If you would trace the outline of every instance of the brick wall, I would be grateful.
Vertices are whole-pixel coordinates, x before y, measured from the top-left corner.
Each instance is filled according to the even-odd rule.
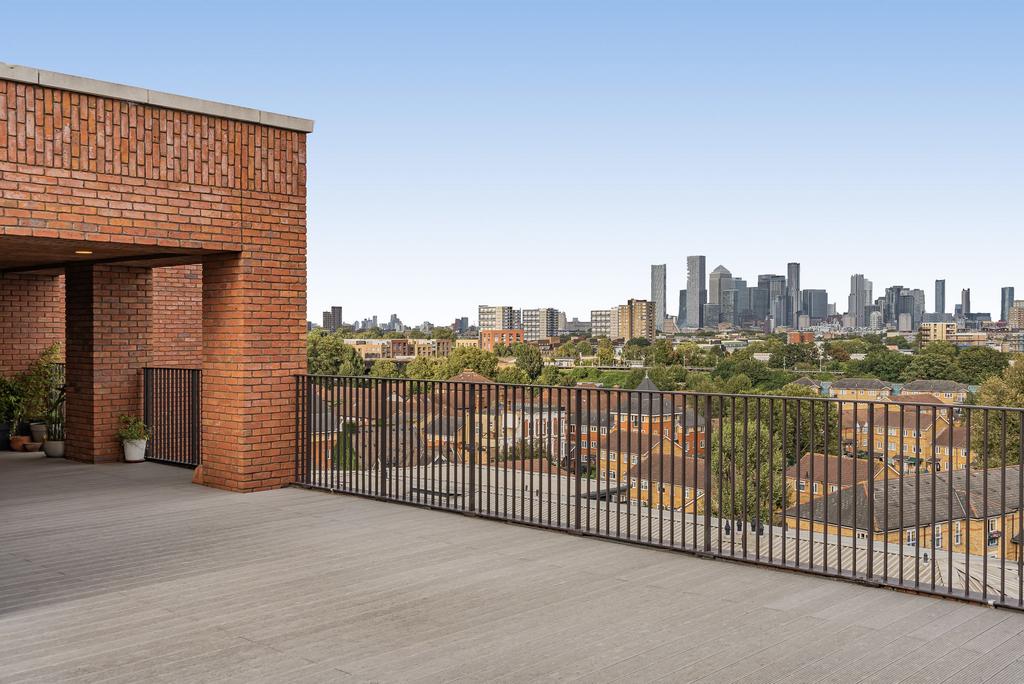
[[[73,410],[97,420],[93,433],[67,448],[91,450],[102,460],[109,456],[110,430],[96,403],[109,392],[118,404],[141,357],[175,365],[202,348],[204,477],[207,484],[237,490],[263,489],[288,483],[294,454],[293,373],[304,372],[306,179],[305,132],[31,85],[0,80],[0,237],[89,241],[99,259],[105,246],[150,250],[154,256],[201,249],[210,255],[202,257],[202,335],[189,333],[199,316],[151,322],[153,337],[129,359],[115,350],[140,333],[115,313],[122,298],[137,308],[133,290],[143,275],[115,276],[101,269],[92,272],[89,297],[73,288],[69,272],[68,307],[91,304],[93,313],[68,316],[68,366],[80,366],[78,395],[68,397],[69,429]],[[183,281],[196,282],[194,278],[161,275],[151,274],[152,307],[176,307],[182,311],[196,301]],[[110,316],[110,334],[94,326],[97,305]],[[92,330],[91,347],[74,337]],[[78,271],[74,283],[89,280]],[[176,341],[165,348],[160,336]]]
[[[0,330],[18,343],[0,345],[0,376],[10,376],[23,370],[54,342],[63,347],[65,340],[65,289],[63,276],[44,276],[25,274],[0,274]],[[199,264],[153,268],[153,293],[151,307],[151,362],[153,366],[190,368],[200,368],[202,360],[202,268]]]
[[[0,274],[0,335],[11,342],[0,345],[0,376],[10,376],[22,371],[48,347],[55,342],[62,344],[64,339],[64,290],[63,277],[16,274]]]
[[[152,305],[152,268],[98,265],[69,267],[66,278],[68,291],[67,344],[67,451],[71,458],[95,462],[119,461],[122,452],[115,435],[121,414],[141,414],[141,369],[149,365]]]
[[[151,364],[158,367],[201,368],[202,362],[202,266],[198,264],[153,269]]]

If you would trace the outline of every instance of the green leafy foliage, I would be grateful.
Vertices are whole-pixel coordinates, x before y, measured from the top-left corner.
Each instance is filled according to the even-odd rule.
[[[330,332],[321,329],[317,329],[310,332],[307,337],[307,369],[310,374],[323,375],[363,376],[365,365],[354,348],[344,343],[344,333],[340,331]]]

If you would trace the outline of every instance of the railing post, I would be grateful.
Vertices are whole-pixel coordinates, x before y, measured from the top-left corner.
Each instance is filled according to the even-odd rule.
[[[711,502],[713,498],[711,492],[712,479],[711,472],[712,468],[711,445],[712,438],[711,429],[712,424],[710,395],[705,395],[704,426],[705,459],[704,476],[704,504],[705,508],[704,515],[704,552],[710,552],[711,548]]]
[[[302,376],[296,374],[295,379],[295,400],[294,404],[295,416],[294,467],[294,479],[296,483],[301,482],[300,478],[299,469],[302,442],[301,431],[301,390]]]
[[[201,399],[202,370],[192,370],[192,377],[191,395],[192,417],[192,455],[195,465],[199,466],[202,462],[201,451],[202,440],[200,438],[202,426]]]
[[[151,380],[151,368],[142,368],[143,378],[143,422],[151,431],[153,428],[151,398],[152,385]],[[148,440],[146,446],[146,456],[150,456],[151,444],[152,440]]]
[[[575,485],[574,504],[575,508],[574,521],[574,526],[576,530],[581,530],[581,476],[582,456],[581,452],[582,448],[581,434],[582,430],[582,411],[580,397],[580,390],[576,388],[573,395],[575,406],[576,442],[575,471]]]
[[[469,482],[468,484],[469,512],[476,512],[476,470],[477,458],[476,419],[476,404],[475,397],[477,384],[470,384],[469,409]]]
[[[378,404],[378,412],[376,429],[377,439],[378,487],[377,495],[382,497],[386,495],[386,468],[385,463],[387,455],[385,449],[385,394],[382,388],[384,381],[380,380],[373,380],[379,399]]]

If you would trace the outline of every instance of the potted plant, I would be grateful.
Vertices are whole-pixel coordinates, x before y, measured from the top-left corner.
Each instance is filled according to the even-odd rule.
[[[149,436],[149,429],[139,417],[127,415],[120,415],[120,427],[117,433],[122,442],[126,462],[141,462],[145,460],[146,446]]]
[[[43,450],[47,457],[59,458],[64,456],[64,415],[63,408],[65,401],[65,386],[60,386],[53,391],[48,408],[47,425],[48,436],[43,445]]]
[[[54,344],[47,348],[31,366],[18,379],[24,399],[23,416],[29,420],[29,428],[33,442],[41,443],[46,440],[48,411],[53,395],[60,383],[58,364],[60,353],[59,345]]]
[[[17,433],[20,420],[22,399],[21,390],[19,384],[13,380],[5,378],[0,378],[0,450],[7,450],[12,448],[10,438]]]

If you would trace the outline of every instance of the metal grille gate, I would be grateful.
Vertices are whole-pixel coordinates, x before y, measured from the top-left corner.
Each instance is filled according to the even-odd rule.
[[[201,371],[197,369],[171,368],[147,368],[143,369],[144,401],[144,420],[150,431],[146,455],[148,460],[194,468],[201,463],[200,434],[200,401]]]

